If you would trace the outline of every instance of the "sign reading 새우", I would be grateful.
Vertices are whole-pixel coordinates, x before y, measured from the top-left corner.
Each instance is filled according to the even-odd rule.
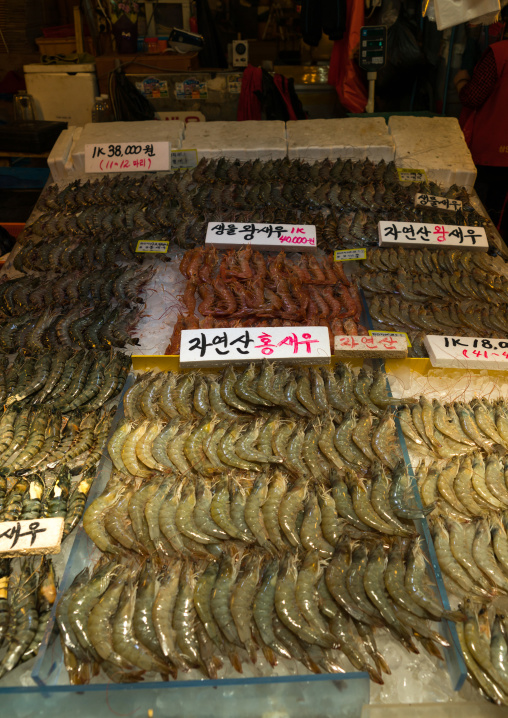
[[[231,364],[241,364],[258,363],[266,359],[298,364],[327,364],[332,360],[328,327],[310,327],[259,327],[220,329],[185,330],[181,332],[180,368],[222,366],[226,363]]]

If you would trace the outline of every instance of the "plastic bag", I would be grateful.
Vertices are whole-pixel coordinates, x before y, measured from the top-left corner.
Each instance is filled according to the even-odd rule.
[[[469,22],[488,14],[501,12],[500,0],[434,0],[436,19],[438,30],[443,30],[448,28],[465,22]]]

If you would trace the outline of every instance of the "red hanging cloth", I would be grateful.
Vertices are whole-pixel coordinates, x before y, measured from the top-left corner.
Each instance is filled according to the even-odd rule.
[[[367,91],[363,81],[359,67],[353,60],[354,54],[358,50],[360,42],[360,29],[364,24],[364,0],[347,0],[346,29],[343,39],[335,41],[330,61],[328,83],[336,88],[341,104],[351,113],[364,113],[368,99]]]
[[[261,103],[259,97],[254,93],[262,91],[262,68],[257,68],[249,64],[243,71],[240,97],[237,112],[237,121],[248,120],[261,120]]]

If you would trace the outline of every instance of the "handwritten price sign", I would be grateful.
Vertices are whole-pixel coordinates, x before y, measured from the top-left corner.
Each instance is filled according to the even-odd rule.
[[[0,555],[4,557],[31,554],[52,554],[59,553],[64,524],[64,518],[48,518],[44,519],[4,522],[0,522]]]
[[[501,339],[494,339],[448,336],[427,335],[424,341],[432,366],[448,368],[473,368],[486,369],[490,368],[508,370],[508,341]]]
[[[85,173],[102,173],[146,171],[165,171],[170,169],[170,143],[165,142],[147,143],[130,143],[85,144]]]
[[[403,246],[401,247],[435,246],[459,248],[470,250],[481,250],[485,251],[489,248],[485,230],[481,227],[464,227],[453,225],[438,225],[426,223],[392,222],[382,221],[378,223],[379,239],[379,246],[384,247]]]
[[[458,200],[454,200],[443,197],[420,193],[415,194],[415,206],[432,207],[455,211],[462,209],[462,202]]]
[[[331,358],[329,334],[327,327],[290,327],[183,330],[181,336],[180,364],[182,368],[191,367],[209,367],[220,366],[226,363],[245,364],[253,362],[260,362],[265,359],[282,360],[290,363],[311,364],[328,364]]]
[[[316,227],[312,225],[262,224],[252,223],[245,224],[217,222],[210,222],[208,226],[205,243],[220,248],[237,248],[242,245],[251,244],[257,249],[261,249],[269,251],[291,250],[300,252],[311,251],[317,247]]]
[[[368,357],[407,358],[408,348],[406,338],[402,336],[385,336],[381,337],[373,336],[347,336],[341,335],[335,337],[335,355],[343,358]]]

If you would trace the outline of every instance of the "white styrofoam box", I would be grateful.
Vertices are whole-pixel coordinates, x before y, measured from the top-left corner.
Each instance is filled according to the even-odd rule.
[[[264,160],[284,158],[287,154],[287,148],[285,122],[280,121],[220,121],[200,123],[187,123],[185,130],[185,138],[182,144],[183,149],[198,149],[198,159],[205,158],[209,159],[223,157],[245,161],[259,158]]]
[[[65,164],[65,176],[69,177],[72,175],[77,174],[74,167],[73,157],[75,150],[77,144],[80,138],[84,128],[82,127],[77,127],[74,132],[73,140],[67,160]]]
[[[155,115],[158,120],[167,121],[181,121],[186,124],[194,122],[206,122],[206,117],[202,112],[194,110],[183,111],[161,110],[155,112]]]
[[[322,160],[327,158],[333,160],[338,158],[358,160],[370,159],[376,163],[384,159],[386,163],[395,159],[395,145],[383,118],[341,118],[339,119],[319,119],[292,121],[287,122],[288,155],[290,159],[300,159],[309,161]]]
[[[36,120],[64,121],[71,125],[84,125],[92,120],[92,112],[98,91],[95,69],[95,63],[86,64],[54,65],[32,64],[23,66],[27,91],[34,99]]]
[[[70,127],[66,130],[63,130],[54,144],[47,161],[53,180],[56,181],[66,177],[66,172],[65,165],[68,159],[73,142],[75,127]]]
[[[73,151],[73,163],[75,171],[83,174],[85,170],[85,144],[106,143],[111,142],[115,144],[129,142],[170,142],[172,149],[180,148],[185,126],[182,121],[154,121],[90,123],[86,125]]]
[[[456,184],[472,189],[476,178],[476,168],[457,119],[453,117],[423,117],[393,116],[389,118],[388,126],[395,143],[395,160],[397,167],[425,169],[428,179],[446,187]]]

